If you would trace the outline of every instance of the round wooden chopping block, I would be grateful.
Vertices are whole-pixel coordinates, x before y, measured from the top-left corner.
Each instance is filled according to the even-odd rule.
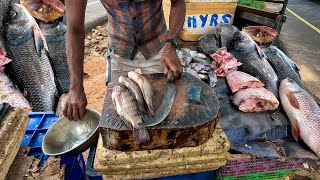
[[[133,132],[121,119],[117,113],[111,99],[112,88],[115,83],[109,84],[104,106],[100,122],[100,130],[104,143],[104,147],[111,150],[128,151],[163,149],[169,149],[176,148],[197,146],[204,143],[210,138],[214,131],[218,120],[219,104],[217,97],[213,89],[205,83],[188,73],[183,73],[180,79],[175,81],[176,91],[175,99],[168,117],[160,124],[147,128],[150,136],[150,141],[144,144],[136,144],[133,139]],[[156,96],[155,101],[155,110],[159,107],[164,93],[167,87],[167,78],[162,74],[154,74],[150,75],[144,75],[148,80],[153,88]],[[201,87],[201,101],[197,104],[189,102],[188,101],[189,86],[197,87]]]

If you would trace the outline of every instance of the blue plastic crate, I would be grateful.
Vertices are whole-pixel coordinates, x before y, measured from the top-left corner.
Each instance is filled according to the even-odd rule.
[[[148,180],[212,180],[214,176],[214,171],[208,171],[206,172],[202,172],[190,174],[180,175],[164,177],[149,179],[145,179]],[[96,146],[94,146],[90,148],[90,149],[86,167],[87,180],[102,180],[102,175],[93,169],[94,158],[95,156]]]

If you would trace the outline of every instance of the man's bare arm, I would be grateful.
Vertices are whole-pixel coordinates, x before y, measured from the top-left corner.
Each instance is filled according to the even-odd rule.
[[[70,73],[70,87],[67,100],[66,105],[64,109],[64,115],[71,120],[77,120],[82,118],[85,114],[85,109],[87,104],[87,100],[84,92],[83,79],[83,72],[84,50],[84,46],[85,32],[84,28],[85,12],[87,1],[85,0],[66,0],[67,29],[67,33],[66,44],[68,64]]]

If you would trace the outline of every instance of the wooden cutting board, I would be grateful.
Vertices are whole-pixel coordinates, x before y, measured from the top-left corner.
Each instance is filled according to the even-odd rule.
[[[155,126],[147,128],[151,138],[148,143],[138,145],[134,143],[132,130],[125,125],[117,113],[111,99],[112,89],[116,82],[109,83],[106,95],[104,106],[100,122],[100,130],[103,140],[104,147],[111,150],[128,151],[177,148],[197,146],[206,142],[210,137],[214,131],[218,120],[219,105],[217,97],[213,89],[202,81],[187,73],[183,73],[180,79],[175,81],[176,89],[177,90],[175,99],[168,117],[161,123]],[[153,74],[151,75],[144,75],[148,80],[153,88],[156,96],[155,104],[155,109],[157,109],[161,103],[162,97],[167,87],[167,78],[162,74]],[[188,102],[188,94],[190,85],[201,87],[201,102],[198,104]]]

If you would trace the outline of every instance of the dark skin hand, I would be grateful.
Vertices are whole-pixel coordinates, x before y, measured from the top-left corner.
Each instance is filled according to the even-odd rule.
[[[169,30],[167,35],[167,39],[177,39],[181,31],[185,18],[186,9],[186,5],[185,0],[171,0],[171,9],[169,19]],[[183,70],[182,67],[181,62],[179,58],[176,53],[176,49],[171,43],[167,42],[164,47],[164,49],[161,57],[161,61],[162,65],[164,68],[164,73],[167,74],[168,70],[171,69],[176,79],[179,78]]]
[[[87,1],[85,0],[67,0],[65,5],[67,14],[67,33],[66,37],[67,39],[66,44],[68,64],[69,69],[70,73],[70,87],[69,91],[67,95],[67,100],[64,108],[63,113],[69,120],[78,120],[83,118],[86,112],[87,100],[84,90],[83,81],[84,47],[85,32],[84,27],[84,22],[85,12]]]

